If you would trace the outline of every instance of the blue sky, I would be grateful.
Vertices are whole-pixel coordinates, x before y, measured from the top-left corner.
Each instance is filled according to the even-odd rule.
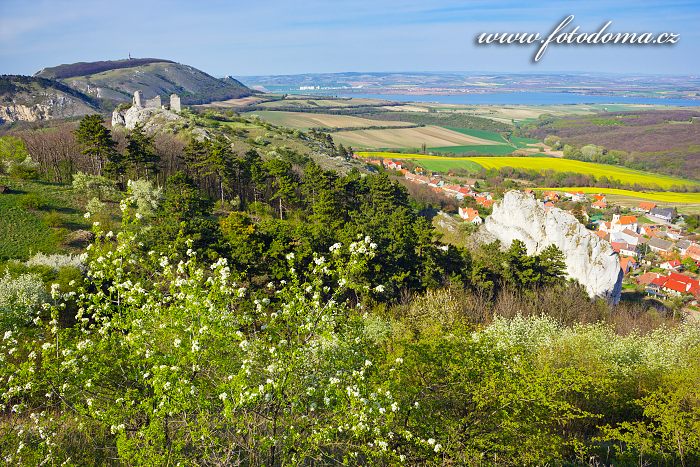
[[[232,0],[196,1],[0,0],[0,73],[32,74],[45,66],[74,62],[124,58],[128,56],[166,58],[194,66],[216,76],[351,71],[512,71],[516,72],[577,71],[639,73],[700,74],[700,1],[631,1],[595,0],[583,2],[543,1],[360,0],[344,1],[297,1]],[[612,20],[611,32],[679,32],[681,41],[672,46],[641,47],[599,46],[551,46],[538,64],[531,63],[534,46],[487,47],[474,45],[474,37],[481,32],[538,32],[546,34],[567,14],[574,14],[582,31],[594,32],[607,20]]]

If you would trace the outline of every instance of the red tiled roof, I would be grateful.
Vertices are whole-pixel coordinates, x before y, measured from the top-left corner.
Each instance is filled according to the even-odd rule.
[[[663,288],[669,289],[681,293],[686,293],[691,289],[691,284],[685,283],[671,279],[669,279],[663,284]]]
[[[647,285],[653,283],[653,279],[654,280],[661,277],[658,273],[647,272],[637,277],[637,283]],[[664,279],[665,281],[665,276]]]
[[[620,216],[618,223],[621,225],[630,225],[636,223],[637,223],[637,217],[635,216]]]
[[[620,266],[624,273],[627,273],[629,269],[631,269],[632,265],[637,263],[634,259],[635,258],[628,257],[624,257],[620,259]]]
[[[696,244],[693,244],[687,248],[686,251],[685,255],[686,257],[690,257],[695,260],[700,260],[700,246]]]
[[[475,218],[479,217],[479,212],[476,210],[472,208],[467,208],[463,210],[465,220],[469,222],[473,221]]]
[[[668,281],[668,277],[664,276],[660,276],[652,280],[650,283],[659,286],[664,286],[664,284]]]
[[[655,208],[656,206],[656,204],[652,202],[640,202],[639,204],[639,208],[646,211],[649,211]]]
[[[674,280],[679,282],[688,283],[695,285],[700,285],[699,281],[683,274],[672,272],[671,272],[668,277],[669,279]]]

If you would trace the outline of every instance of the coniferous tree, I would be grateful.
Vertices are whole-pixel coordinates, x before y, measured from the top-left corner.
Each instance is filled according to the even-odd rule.
[[[152,175],[156,175],[159,158],[155,150],[153,143],[153,138],[145,133],[142,126],[137,124],[133,130],[127,136],[127,142],[125,158],[125,163],[129,165],[137,179],[143,175],[147,178]]]
[[[265,167],[272,178],[274,193],[271,200],[277,200],[280,217],[283,220],[284,204],[291,205],[295,204],[298,200],[296,190],[298,184],[292,171],[292,164],[278,159],[273,159],[265,163]]]
[[[96,114],[84,116],[74,134],[83,154],[90,157],[94,163],[95,171],[98,175],[104,174],[114,178],[123,175],[125,167],[122,155],[116,150],[116,143],[112,137],[111,131],[104,126],[104,121],[101,115]]]

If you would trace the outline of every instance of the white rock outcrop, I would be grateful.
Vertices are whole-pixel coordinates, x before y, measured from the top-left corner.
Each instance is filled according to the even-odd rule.
[[[617,255],[609,244],[587,229],[571,214],[558,208],[545,209],[543,205],[531,195],[517,191],[509,191],[502,200],[494,204],[493,212],[486,220],[479,233],[482,241],[500,240],[504,247],[509,247],[513,240],[520,240],[526,245],[528,254],[538,254],[549,245],[556,245],[564,254],[568,276],[583,285],[591,297],[601,297],[616,305],[620,299],[623,276]]]
[[[138,124],[142,125],[146,131],[152,131],[156,130],[169,122],[184,121],[182,117],[168,110],[160,108],[145,108],[132,106],[125,110],[114,110],[112,117],[112,126],[122,125],[131,130]]]

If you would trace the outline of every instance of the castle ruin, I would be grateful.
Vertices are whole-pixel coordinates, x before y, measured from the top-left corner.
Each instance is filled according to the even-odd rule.
[[[170,97],[170,110],[174,112],[180,112],[181,110],[181,102],[180,97],[176,94],[172,93]]]
[[[143,94],[139,89],[133,93],[132,105],[138,108],[158,108],[156,109],[164,108],[160,95],[156,95],[154,98],[144,100]],[[169,107],[172,112],[181,112],[181,101],[179,96],[173,93],[170,97],[170,103]]]

